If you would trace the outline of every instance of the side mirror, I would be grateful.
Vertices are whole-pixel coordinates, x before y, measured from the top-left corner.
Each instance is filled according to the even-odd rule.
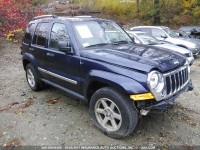
[[[135,38],[132,36],[130,36],[134,43],[135,43]]]
[[[58,44],[58,48],[59,50],[68,54],[73,54],[72,47],[70,41],[59,41]]]
[[[134,43],[139,44],[141,44],[141,42],[137,39],[135,37],[131,37],[134,42]]]
[[[134,42],[134,43],[139,44],[140,44],[140,41],[139,41],[134,37],[135,36],[130,33],[129,35]]]
[[[182,34],[180,33],[177,33],[175,34],[179,36],[182,37]]]
[[[161,35],[162,38],[166,39],[168,37],[165,35]]]

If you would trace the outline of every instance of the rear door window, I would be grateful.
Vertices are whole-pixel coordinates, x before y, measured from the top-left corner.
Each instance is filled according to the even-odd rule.
[[[26,29],[24,37],[24,41],[23,39],[24,43],[29,44],[30,44],[32,35],[34,33],[34,29],[35,25],[36,24],[32,23],[31,24],[30,23]]]
[[[48,35],[48,29],[49,23],[38,23],[38,25],[37,25],[33,39],[33,44],[35,44],[39,46],[45,47],[46,43],[47,33]]]

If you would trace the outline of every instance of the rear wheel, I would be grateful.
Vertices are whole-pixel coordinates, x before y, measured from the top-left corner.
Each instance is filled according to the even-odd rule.
[[[135,128],[137,124],[138,118],[138,114],[137,110],[132,102],[129,98],[122,94],[121,94],[116,90],[109,87],[105,87],[105,88],[100,89],[94,93],[91,99],[90,106],[90,114],[93,121],[96,126],[107,135],[114,138],[121,138],[129,135]]]
[[[33,68],[32,64],[28,64],[26,67],[26,75],[27,81],[29,85],[32,90],[37,91],[43,88],[44,88],[44,83],[41,81],[40,81],[38,76],[35,70],[34,71],[34,66]]]

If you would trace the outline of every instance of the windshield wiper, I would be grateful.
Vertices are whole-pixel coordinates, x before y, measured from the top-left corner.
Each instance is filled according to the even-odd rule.
[[[87,48],[91,47],[100,46],[109,45],[109,43],[101,43],[97,44],[91,45],[84,47]]]
[[[112,44],[118,44],[116,45],[121,44],[126,44],[130,42],[124,40],[120,41],[112,42]]]

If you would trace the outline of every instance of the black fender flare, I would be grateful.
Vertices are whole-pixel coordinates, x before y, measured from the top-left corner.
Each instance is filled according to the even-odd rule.
[[[30,53],[25,53],[22,58],[22,64],[23,62],[24,69],[26,69],[24,65],[24,61],[29,61],[33,66],[36,72],[39,74],[38,67],[38,65],[33,55],[29,54]]]

